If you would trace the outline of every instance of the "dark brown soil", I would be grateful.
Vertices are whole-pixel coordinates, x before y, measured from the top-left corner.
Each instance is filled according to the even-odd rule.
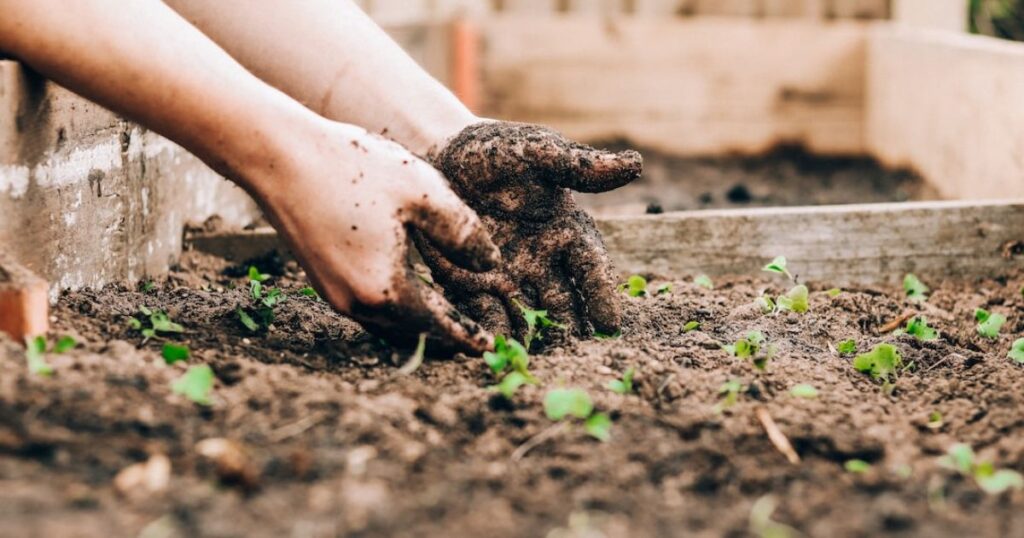
[[[863,157],[833,157],[813,155],[798,147],[782,146],[764,155],[754,156],[710,158],[682,158],[670,156],[651,150],[643,150],[644,168],[642,178],[611,193],[578,195],[581,204],[594,214],[605,216],[642,214],[648,212],[770,206],[790,206],[893,202],[937,199],[938,195],[921,177],[910,171],[883,167],[874,159]],[[627,147],[619,143],[604,144],[612,148]]]
[[[371,340],[321,302],[294,294],[305,282],[293,269],[272,281],[294,295],[279,308],[277,321],[267,334],[248,334],[231,312],[246,299],[244,278],[217,260],[193,255],[177,273],[148,292],[118,287],[64,295],[54,313],[55,333],[74,333],[83,345],[65,354],[47,356],[56,373],[48,378],[28,374],[20,347],[0,340],[0,536],[134,536],[216,536],[748,536],[752,504],[769,494],[779,502],[773,518],[811,536],[1024,536],[1024,491],[991,496],[936,463],[953,442],[967,442],[999,466],[1024,471],[1024,371],[1005,357],[1012,341],[1024,332],[1023,274],[999,281],[932,283],[931,300],[917,308],[944,334],[933,342],[875,334],[876,328],[912,308],[897,288],[847,290],[834,299],[813,284],[810,313],[763,316],[750,303],[766,288],[780,293],[784,283],[769,276],[721,280],[712,292],[678,280],[672,294],[627,300],[621,339],[555,344],[533,357],[532,368],[546,386],[523,388],[510,404],[486,390],[493,380],[482,359],[429,360],[409,377],[395,376],[406,356]],[[212,407],[201,407],[171,393],[169,386],[185,366],[163,366],[156,341],[143,346],[124,320],[142,305],[163,309],[184,325],[195,363],[209,363],[218,375]],[[574,427],[535,447],[518,463],[509,459],[518,446],[551,427],[540,405],[546,390],[557,385],[585,387],[614,419],[612,440],[601,444]],[[915,368],[902,374],[891,396],[829,348],[834,342],[853,337],[862,353],[876,342],[893,341]],[[221,482],[216,469],[197,455],[196,443],[207,438],[229,438],[248,452],[248,486]],[[122,469],[160,453],[171,460],[171,481],[164,492],[117,492],[112,481]],[[761,330],[779,349],[766,374],[718,349],[752,329]],[[972,310],[982,305],[1010,318],[999,341],[987,341],[975,334]],[[793,466],[772,445],[754,413],[765,408],[803,459]],[[735,377],[751,387],[734,406],[719,415],[713,410],[721,383]],[[603,387],[630,366],[637,367],[638,393],[620,397]],[[797,399],[788,392],[797,383],[811,383],[821,392],[817,400]],[[842,465],[855,457],[873,464],[865,474],[847,473]],[[942,428],[926,427],[931,411],[942,412]],[[702,322],[700,330],[684,333],[682,326],[691,319]]]

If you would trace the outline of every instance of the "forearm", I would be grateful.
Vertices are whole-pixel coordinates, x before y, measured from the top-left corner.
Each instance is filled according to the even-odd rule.
[[[223,174],[251,189],[256,187],[248,183],[253,168],[273,167],[281,124],[314,121],[316,116],[282,93],[261,82],[187,22],[158,0],[0,0],[0,48],[58,83],[136,121],[184,146]]]
[[[258,76],[295,98],[317,113],[334,120],[360,125],[370,131],[384,133],[419,155],[478,120],[451,93],[421,68],[350,0],[298,0],[283,2],[276,0],[167,0],[168,4],[217,42]]]

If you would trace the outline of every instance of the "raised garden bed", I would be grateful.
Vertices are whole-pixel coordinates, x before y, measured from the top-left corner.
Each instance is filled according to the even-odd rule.
[[[482,359],[429,360],[409,376],[396,374],[409,354],[388,349],[300,290],[306,283],[292,264],[262,267],[288,296],[268,333],[250,333],[234,312],[249,302],[244,267],[195,252],[165,281],[135,289],[116,287],[63,295],[54,312],[55,331],[76,335],[79,348],[45,357],[55,371],[51,377],[29,374],[19,347],[8,340],[0,343],[0,481],[0,512],[11,535],[127,535],[147,529],[184,535],[432,535],[538,536],[555,529],[598,529],[610,536],[677,534],[736,535],[768,529],[760,514],[772,498],[780,503],[770,518],[812,535],[1016,535],[1024,531],[1020,491],[988,496],[972,479],[941,467],[938,460],[955,442],[967,443],[998,467],[1024,469],[1022,367],[1006,357],[1013,340],[1024,335],[1024,275],[1013,269],[995,279],[931,280],[928,302],[910,303],[899,286],[852,287],[833,297],[827,281],[811,285],[809,312],[764,314],[752,302],[764,293],[780,294],[790,287],[782,277],[759,272],[760,263],[740,268],[751,276],[717,279],[713,291],[691,283],[691,275],[674,275],[671,293],[628,299],[622,338],[561,343],[555,333],[532,358],[531,369],[544,385],[522,388],[509,402],[486,388],[497,381]],[[164,365],[158,340],[146,344],[126,320],[143,306],[166,311],[185,331],[165,339],[191,346],[191,363],[210,364],[216,379],[208,407],[195,404],[170,389],[186,364]],[[558,386],[581,387],[614,422],[610,441],[599,443],[577,426],[553,430],[541,404],[547,391]],[[861,354],[881,342],[893,343],[911,367],[901,371],[891,391],[852,366],[852,354],[841,355],[833,348],[851,338]],[[154,492],[130,483],[117,493],[118,472],[155,454],[167,455],[172,470],[165,490]],[[759,330],[777,350],[763,373],[720,347]],[[206,438],[230,438],[249,454],[242,464],[218,469],[199,455]],[[882,330],[911,313],[923,315],[942,336],[928,342]],[[994,341],[978,335],[973,311],[980,306],[1010,319]],[[765,433],[766,415],[788,439],[801,462],[791,464]],[[630,367],[636,368],[635,392],[620,396],[605,387]],[[723,410],[721,387],[732,379],[747,388]],[[818,398],[805,399],[790,393],[797,384],[814,385]],[[851,459],[866,462],[862,473],[846,470]],[[652,278],[650,292],[667,281]]]

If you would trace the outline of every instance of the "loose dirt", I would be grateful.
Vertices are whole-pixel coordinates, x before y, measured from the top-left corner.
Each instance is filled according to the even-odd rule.
[[[852,288],[833,298],[824,291],[830,283],[812,284],[810,313],[762,315],[751,302],[765,290],[779,294],[788,286],[770,275],[719,280],[712,291],[689,284],[692,275],[675,275],[672,294],[625,300],[623,335],[619,339],[561,342],[554,336],[530,364],[545,386],[523,388],[510,403],[487,390],[494,380],[481,358],[430,359],[410,376],[395,375],[409,352],[391,350],[316,300],[296,293],[306,282],[293,265],[263,264],[289,296],[267,334],[251,334],[235,319],[234,309],[248,301],[243,271],[214,258],[191,254],[171,277],[147,291],[118,287],[64,294],[54,312],[55,334],[73,333],[82,344],[68,353],[47,355],[56,372],[49,378],[28,374],[20,347],[0,340],[0,534],[4,536],[579,536],[748,536],[753,503],[769,494],[778,504],[771,518],[811,536],[1024,536],[1024,491],[988,496],[972,481],[941,468],[936,461],[955,441],[968,443],[998,466],[1024,471],[1023,369],[1005,357],[1012,341],[1024,333],[1023,275],[982,282],[928,282],[935,292],[922,306],[906,303],[899,288]],[[169,389],[186,365],[164,366],[157,341],[144,344],[124,320],[142,305],[165,310],[187,330],[178,340],[193,349],[192,364],[208,363],[217,375],[212,407],[194,405]],[[517,448],[553,426],[541,410],[544,393],[557,385],[584,387],[614,420],[612,440],[600,444],[574,425],[533,448],[518,462],[509,458]],[[835,342],[854,338],[861,353],[880,341],[894,342],[914,369],[903,372],[891,396],[832,349]],[[755,328],[779,350],[764,374],[719,348]],[[908,336],[876,335],[876,328],[910,310],[918,311],[943,333],[941,339],[923,344]],[[988,341],[974,332],[973,308],[986,307],[1010,318],[998,340]],[[803,460],[794,466],[773,446],[757,417],[760,408],[772,418]],[[737,378],[749,387],[734,406],[716,414],[720,385]],[[637,368],[636,394],[616,395],[604,386],[630,366]],[[789,390],[798,383],[815,385],[817,399],[796,399]],[[856,457],[872,465],[865,474],[844,471],[844,463]],[[217,468],[199,453],[227,452]],[[941,427],[927,427],[933,410],[942,414]],[[148,460],[144,472],[126,473],[121,470]],[[700,330],[682,331],[690,320],[700,321]]]

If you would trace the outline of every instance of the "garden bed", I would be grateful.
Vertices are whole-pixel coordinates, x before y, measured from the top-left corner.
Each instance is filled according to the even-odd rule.
[[[0,340],[0,514],[11,536],[132,535],[146,527],[147,536],[230,536],[437,535],[542,536],[557,528],[577,535],[596,528],[609,536],[685,535],[738,536],[771,529],[761,516],[772,499],[779,504],[770,517],[812,536],[1007,536],[1024,534],[1024,492],[988,495],[971,479],[939,466],[939,458],[957,442],[967,443],[998,467],[1024,470],[1023,369],[1006,357],[1013,340],[1024,335],[1024,274],[1016,270],[989,279],[925,282],[933,288],[926,303],[909,303],[900,287],[854,287],[832,297],[830,282],[811,283],[810,311],[763,315],[752,302],[766,291],[779,295],[790,285],[752,263],[747,277],[716,278],[714,290],[692,284],[692,275],[678,275],[670,294],[625,299],[625,327],[618,339],[563,342],[553,333],[529,366],[544,386],[525,386],[509,402],[487,389],[496,380],[482,359],[429,360],[409,376],[396,374],[410,352],[391,350],[299,289],[307,285],[293,263],[262,262],[262,269],[276,275],[266,282],[287,294],[268,333],[250,333],[234,312],[249,301],[244,267],[192,252],[168,280],[135,289],[116,287],[64,294],[53,313],[55,333],[75,335],[80,347],[45,357],[55,371],[51,377],[29,374],[20,346]],[[146,343],[127,321],[142,306],[163,310],[185,330],[165,339],[190,345],[193,364],[210,364],[216,377],[210,406],[196,405],[170,389],[187,365],[164,366],[160,340]],[[584,388],[614,421],[610,441],[601,444],[577,426],[554,430],[541,404],[547,391],[560,385]],[[908,365],[889,392],[834,348],[849,338],[861,354],[884,341],[895,345]],[[756,329],[777,348],[764,373],[720,349]],[[931,342],[879,330],[910,313],[923,315],[942,335]],[[199,455],[209,438],[228,438],[246,451],[247,457],[219,469]],[[978,335],[973,311],[980,306],[1009,318],[996,341]],[[147,476],[162,477],[161,462],[170,461],[169,483],[116,479],[125,467],[147,461]],[[791,464],[765,432],[764,417],[770,417],[800,457]],[[748,387],[731,407],[717,410],[722,385],[733,379]],[[636,368],[635,392],[620,396],[605,387],[630,367]],[[789,391],[800,383],[816,387],[817,399],[798,398]],[[864,473],[845,469],[851,459],[868,464]],[[689,321],[700,322],[698,330],[683,331]],[[651,278],[652,292],[666,280]]]

